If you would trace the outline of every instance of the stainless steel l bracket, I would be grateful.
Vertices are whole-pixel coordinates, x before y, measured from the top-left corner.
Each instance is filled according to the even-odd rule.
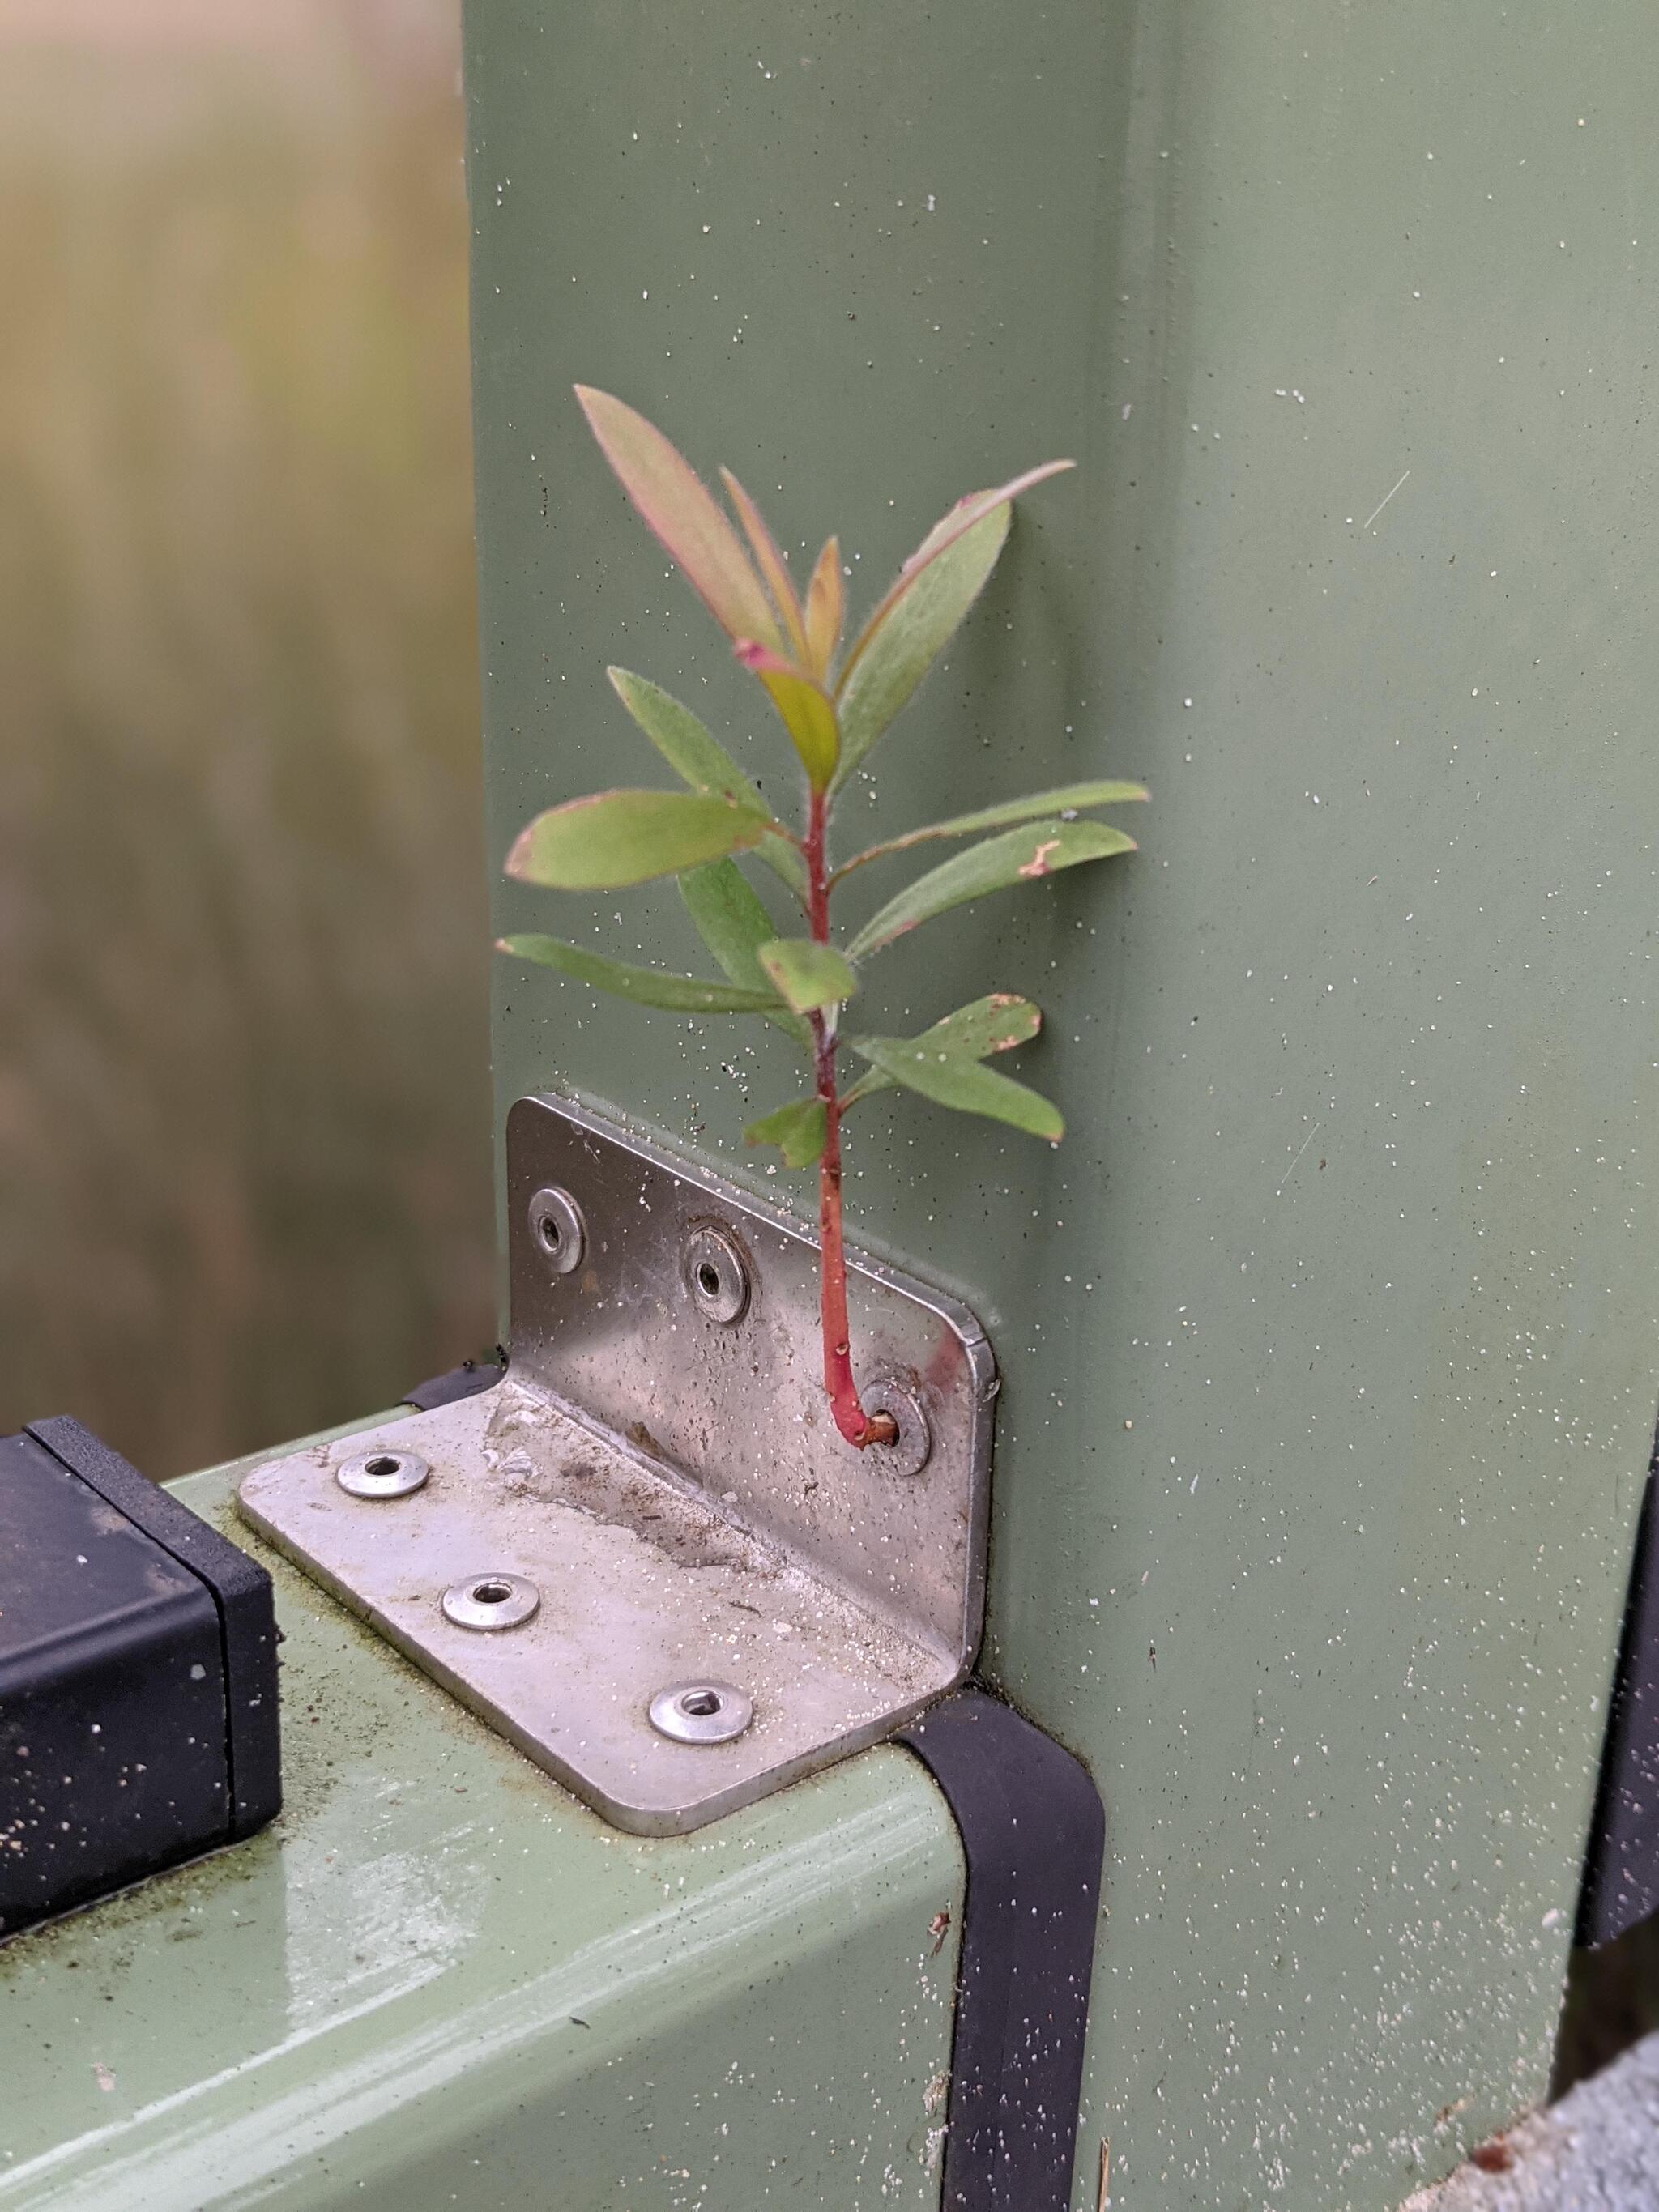
[[[512,1354],[507,1378],[478,1395],[258,1467],[240,1485],[240,1508],[253,1526],[543,1767],[623,1829],[655,1834],[687,1831],[889,1735],[967,1674],[981,1633],[995,1366],[987,1337],[966,1309],[908,1277],[856,1255],[848,1262],[853,1339],[864,1399],[895,1413],[896,1443],[855,1451],[836,1433],[820,1381],[816,1241],[787,1215],[564,1101],[521,1099],[507,1126]]]

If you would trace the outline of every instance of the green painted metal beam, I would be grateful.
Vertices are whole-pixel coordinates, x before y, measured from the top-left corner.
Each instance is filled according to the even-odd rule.
[[[875,797],[900,821],[1103,769],[1152,781],[1142,857],[890,957],[883,1026],[925,1022],[992,979],[1052,1008],[1033,1078],[1060,1098],[1073,1133],[1058,1156],[902,1100],[857,1137],[848,1188],[859,1236],[959,1289],[990,1325],[1006,1381],[997,1462],[989,1664],[1023,1705],[1092,1763],[1113,1821],[1077,2203],[1090,2206],[1103,2136],[1120,2203],[1382,2212],[1543,2089],[1632,1526],[1659,1397],[1653,1195],[1654,1030],[1648,209],[1659,29],[1635,0],[1583,11],[1072,0],[1036,7],[641,0],[607,9],[471,0],[470,30],[483,607],[495,848],[542,804],[651,771],[602,676],[619,659],[698,703],[773,786],[786,771],[713,629],[627,515],[567,396],[579,377],[644,406],[706,467],[729,460],[799,550],[838,526],[865,605],[949,499],[1056,452],[1083,466],[1029,501],[970,633],[878,762]],[[566,1084],[748,1174],[740,1125],[798,1087],[780,1039],[594,1003],[579,986],[503,967],[495,987],[499,1097]],[[683,965],[696,950],[673,897],[647,890],[559,911],[562,928]],[[503,891],[507,927],[547,927],[548,902]]]
[[[228,1505],[235,1468],[186,1480],[179,1493],[264,1560],[276,1579],[283,1646],[286,1811],[260,1838],[0,1948],[0,2204],[9,2212],[228,2212],[256,2203],[278,2212],[682,2212],[688,2207],[935,2205],[962,1875],[957,1833],[942,1801],[908,1753],[883,1750],[690,1838],[647,1842],[614,1833],[251,1537]]]

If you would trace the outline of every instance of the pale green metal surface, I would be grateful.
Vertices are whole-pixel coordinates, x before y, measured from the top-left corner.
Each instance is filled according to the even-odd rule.
[[[225,2212],[249,2206],[359,2212],[678,2212],[687,2207],[933,2205],[962,1881],[958,1844],[945,1806],[908,1754],[883,1749],[689,1838],[649,1843],[613,1833],[246,1533],[231,1514],[224,1475],[186,1482],[180,1492],[271,1566],[284,1634],[285,1813],[262,1837],[0,1948],[0,2204],[9,2212]],[[930,1923],[945,1909],[952,1924],[942,1943]]]
[[[1073,1130],[1059,1155],[898,1099],[857,1133],[849,1189],[859,1235],[959,1289],[990,1326],[1004,1373],[988,1653],[1022,1704],[1092,1761],[1112,1823],[1078,2201],[1091,2206],[1103,2134],[1121,2205],[1381,2212],[1542,2090],[1631,1529],[1658,1397],[1650,1149],[1654,1099],[1649,224],[1659,21],[1635,0],[1585,11],[1402,3],[830,5],[471,0],[471,40],[483,607],[495,850],[538,805],[654,771],[602,678],[617,659],[748,730],[776,788],[783,757],[707,621],[622,507],[566,394],[576,377],[614,388],[763,496],[792,547],[840,527],[864,605],[950,498],[1058,451],[1083,467],[1027,501],[972,633],[877,763],[878,795],[899,821],[1088,771],[1145,774],[1155,790],[1140,858],[972,913],[885,958],[874,1013],[921,1023],[991,981],[1036,994],[1056,1015],[1031,1067]],[[740,1124],[799,1086],[773,1035],[592,1004],[579,988],[504,965],[496,980],[499,1098],[567,1084],[744,1171]],[[671,892],[580,902],[502,894],[503,917],[684,963],[696,950]]]

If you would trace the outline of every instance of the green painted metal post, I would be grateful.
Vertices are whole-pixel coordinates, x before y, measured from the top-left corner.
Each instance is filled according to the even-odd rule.
[[[1116,2203],[1152,2207],[1387,2208],[1543,2089],[1614,1630],[1656,1403],[1651,771],[1644,452],[1649,357],[1645,162],[1659,55],[1650,10],[1620,0],[1587,18],[1469,6],[994,4],[564,6],[473,0],[471,14],[479,484],[492,818],[497,848],[536,807],[643,768],[602,673],[621,659],[742,730],[744,696],[714,631],[626,515],[567,395],[578,377],[619,390],[709,465],[732,461],[799,547],[839,526],[865,603],[949,497],[1060,451],[1081,473],[1031,498],[972,630],[876,768],[883,805],[908,817],[1103,768],[1152,782],[1144,854],[1120,872],[975,913],[945,945],[894,955],[884,979],[893,1019],[926,1020],[994,977],[1052,1009],[1036,1079],[1061,1098],[1073,1133],[1057,1156],[904,1103],[859,1139],[849,1187],[857,1235],[963,1290],[988,1322],[1007,1382],[998,1448],[989,1668],[1025,1708],[1092,1762],[1112,1818],[1077,2203],[1091,2206],[1105,2136]],[[503,969],[495,1021],[500,1097],[567,1084],[747,1173],[738,1131],[792,1080],[774,1042],[595,1004],[576,986]],[[604,931],[679,965],[695,949],[672,896],[605,901]],[[514,927],[546,908],[504,891]]]

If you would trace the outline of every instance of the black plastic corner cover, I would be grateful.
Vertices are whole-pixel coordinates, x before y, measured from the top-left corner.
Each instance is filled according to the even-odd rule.
[[[1575,1940],[1583,1948],[1599,1948],[1659,1911],[1659,1506],[1656,1505],[1656,1471],[1650,1466],[1638,1522],[1628,1599],[1608,1714],[1596,1800],[1589,1832]]]
[[[1079,1762],[1016,1711],[972,1686],[936,1705],[897,1736],[927,1767],[949,1803],[962,1837],[967,1870],[942,2197],[943,2212],[1066,2212],[1071,2197],[1104,1838],[1104,1811],[1092,1780]]]
[[[252,1833],[281,1808],[276,1626],[270,1577],[241,1551],[71,1419],[58,1418],[0,1441],[0,1937],[103,1895],[147,1875]]]

